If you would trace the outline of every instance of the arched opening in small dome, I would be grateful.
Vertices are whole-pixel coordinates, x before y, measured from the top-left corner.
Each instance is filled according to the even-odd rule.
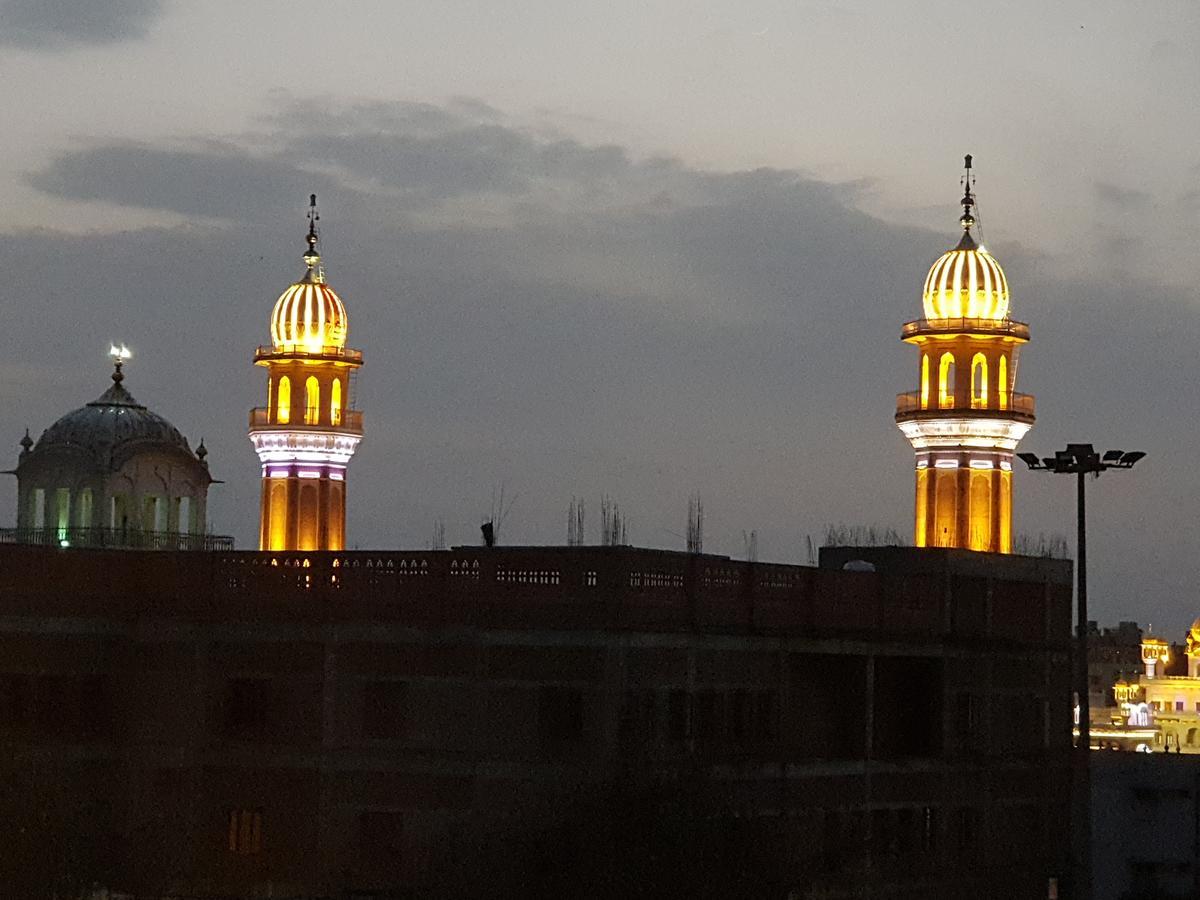
[[[922,353],[921,370],[920,397],[920,404],[922,409],[927,409],[929,404],[929,357],[927,353]]]
[[[939,366],[939,407],[944,408],[953,408],[955,403],[955,392],[954,387],[955,375],[955,360],[952,352],[944,352],[940,359]]]
[[[93,493],[91,488],[82,488],[78,494],[76,519],[78,528],[92,528],[93,506]]]
[[[973,356],[971,367],[971,408],[981,409],[986,408],[988,403],[988,365],[986,357],[981,351]]]
[[[306,425],[315,425],[319,423],[320,413],[320,391],[318,379],[314,376],[309,376],[305,384],[306,398],[304,421]]]
[[[331,415],[331,424],[335,426],[341,425],[342,421],[342,387],[340,378],[335,377],[332,382],[331,389],[330,411]]]
[[[291,392],[291,385],[290,378],[285,375],[280,378],[277,395],[276,406],[276,422],[280,424],[288,424],[290,420]]]

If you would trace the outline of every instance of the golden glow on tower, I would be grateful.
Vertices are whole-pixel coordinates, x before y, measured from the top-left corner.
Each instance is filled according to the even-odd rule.
[[[272,312],[270,328],[273,345],[277,348],[297,347],[310,352],[317,352],[324,347],[341,348],[345,346],[348,332],[348,321],[344,304],[334,290],[324,283],[323,275],[315,274],[312,268],[303,280],[292,285],[279,297]]]
[[[954,319],[965,318],[1001,321],[1007,319],[1009,310],[1009,292],[1006,279],[998,262],[982,247],[976,245],[969,232],[965,232],[958,246],[947,252],[933,264],[927,277],[922,296],[925,318],[930,319]]]
[[[1028,326],[1009,320],[1008,286],[1000,267],[972,237],[974,197],[968,156],[961,222],[965,231],[958,245],[940,258],[931,269],[922,294],[924,318],[904,324],[901,338],[919,349],[918,389],[898,395],[895,420],[914,448],[916,459],[914,542],[917,546],[942,546],[994,552],[1012,552],[1012,456],[1017,444],[1034,422],[1033,397],[1013,392],[1018,348],[1029,339]]]
[[[362,437],[362,413],[352,408],[352,374],[362,363],[362,353],[346,348],[348,319],[342,301],[326,283],[317,246],[315,195],[311,202],[304,277],[281,294],[271,316],[271,347],[259,347],[254,361],[268,369],[267,407],[251,410],[249,435],[262,464],[262,488],[260,506],[260,548],[267,550],[343,550],[345,538],[345,483],[348,465]]]

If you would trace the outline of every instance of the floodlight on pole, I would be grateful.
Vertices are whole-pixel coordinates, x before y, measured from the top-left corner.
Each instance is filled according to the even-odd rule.
[[[1088,670],[1088,626],[1086,560],[1086,474],[1095,477],[1108,470],[1131,468],[1147,454],[1142,451],[1107,450],[1101,456],[1091,444],[1068,444],[1065,450],[1057,451],[1054,456],[1039,459],[1034,453],[1023,453],[1018,456],[1032,470],[1077,475],[1076,643],[1075,684],[1079,724],[1079,735],[1075,745],[1078,778],[1075,787],[1076,842],[1077,866],[1076,889],[1071,896],[1091,900],[1090,824],[1091,809],[1088,770],[1090,743],[1090,714]]]

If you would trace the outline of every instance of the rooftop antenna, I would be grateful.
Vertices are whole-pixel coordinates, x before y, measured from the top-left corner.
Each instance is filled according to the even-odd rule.
[[[703,552],[703,522],[704,516],[702,499],[698,492],[689,498],[688,509],[687,534],[686,544],[687,552],[698,554]]]
[[[601,521],[602,533],[601,542],[603,546],[619,546],[628,544],[627,523],[619,509],[619,505],[613,502],[606,494],[601,497]]]
[[[491,508],[489,516],[481,526],[486,547],[493,547],[499,538],[500,528],[507,518],[512,507],[519,495],[515,495],[505,504],[505,487],[502,483],[499,490],[498,503],[496,489],[493,487]]]
[[[743,539],[746,557],[749,562],[758,562],[758,538],[757,531],[753,529],[748,532],[743,531]]]
[[[572,495],[568,511],[567,534],[567,546],[582,546],[585,542],[585,507],[583,499],[577,499]]]
[[[443,520],[439,518],[434,520],[430,544],[430,549],[435,551],[446,549],[445,534],[445,525]]]

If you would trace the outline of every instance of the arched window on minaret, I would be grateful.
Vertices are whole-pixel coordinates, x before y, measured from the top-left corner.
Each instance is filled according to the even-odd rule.
[[[988,366],[986,357],[981,351],[973,356],[971,371],[971,408],[986,409],[988,402]]]
[[[998,405],[1000,409],[1007,409],[1009,404],[1009,390],[1007,366],[1007,357],[1002,354],[999,359],[998,366]]]
[[[927,409],[929,405],[929,357],[927,353],[922,355],[921,370],[920,401],[920,405],[922,409]]]
[[[955,401],[954,381],[955,377],[955,362],[953,352],[944,352],[940,359],[939,368],[939,407],[944,408],[953,408]]]
[[[340,378],[335,377],[332,382],[330,407],[331,417],[331,425],[338,426],[342,424],[342,388]]]
[[[309,376],[306,382],[306,401],[304,419],[305,424],[312,425],[319,424],[320,412],[319,382],[315,376]]]
[[[280,378],[277,392],[276,411],[276,421],[280,424],[287,424],[290,420],[290,405],[291,385],[290,378],[285,375]]]

